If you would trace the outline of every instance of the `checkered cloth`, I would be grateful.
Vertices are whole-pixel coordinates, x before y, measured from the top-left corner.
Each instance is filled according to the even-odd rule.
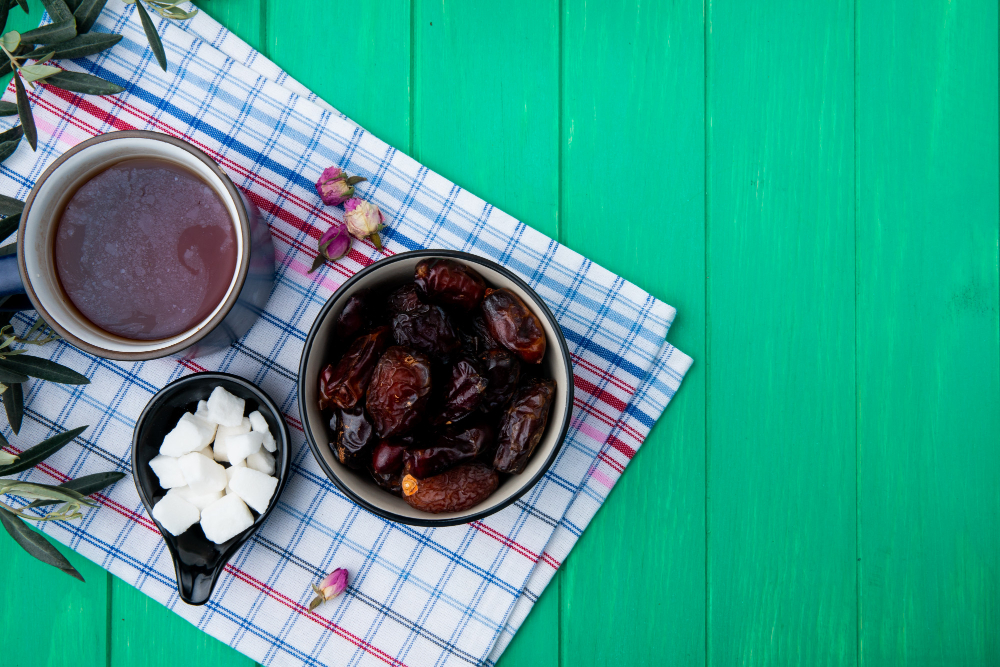
[[[95,57],[62,63],[69,70],[91,72],[125,87],[126,93],[112,97],[80,96],[42,85],[31,97],[40,137],[36,154],[24,143],[0,168],[0,192],[23,199],[51,160],[84,139],[113,130],[144,128],[183,138],[210,154],[259,207],[269,222],[277,253],[277,281],[267,308],[249,334],[226,351],[193,363],[170,359],[123,364],[91,357],[60,341],[34,351],[86,374],[93,382],[81,388],[32,380],[26,387],[26,421],[19,436],[4,432],[19,449],[67,428],[90,424],[85,434],[22,478],[52,483],[107,470],[130,471],[129,447],[135,420],[153,393],[179,376],[206,369],[231,372],[256,382],[279,404],[292,431],[292,471],[286,488],[268,522],[230,561],[208,605],[192,608],[179,601],[168,551],[127,479],[97,497],[101,505],[77,521],[42,523],[42,530],[151,596],[203,630],[263,664],[274,665],[323,664],[461,665],[494,663],[604,500],[678,387],[692,360],[664,341],[675,309],[475,197],[364,131],[203,13],[183,24],[155,19],[166,49],[170,72],[164,74],[153,61],[133,6],[111,0],[94,30],[124,34],[121,44]],[[330,164],[367,178],[357,189],[386,213],[388,227],[383,236],[389,254],[417,248],[456,248],[489,257],[520,274],[548,303],[564,330],[574,361],[576,400],[567,441],[550,472],[517,503],[480,522],[440,530],[388,523],[353,504],[322,473],[305,443],[296,403],[296,369],[305,336],[321,306],[345,279],[380,256],[369,244],[357,242],[348,257],[308,275],[320,234],[343,215],[342,209],[323,206],[314,189],[315,178]],[[310,613],[311,585],[337,566],[350,570],[350,586],[343,596]],[[21,313],[14,322],[20,331],[31,324],[34,313]]]

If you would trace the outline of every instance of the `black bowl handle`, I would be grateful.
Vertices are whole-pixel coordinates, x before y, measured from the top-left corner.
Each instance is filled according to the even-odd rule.
[[[193,565],[184,563],[172,548],[171,555],[174,563],[179,597],[187,604],[197,606],[205,604],[210,598],[219,575],[226,564],[227,559],[219,559],[214,568],[203,565]]]

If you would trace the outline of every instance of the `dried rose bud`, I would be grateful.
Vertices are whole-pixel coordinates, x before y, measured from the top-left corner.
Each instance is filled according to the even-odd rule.
[[[338,568],[332,572],[320,582],[318,586],[313,583],[312,587],[317,594],[316,598],[312,600],[309,606],[310,612],[321,604],[337,597],[346,589],[348,581],[348,571],[343,568]]]
[[[381,240],[378,233],[384,226],[384,216],[376,205],[357,198],[351,198],[345,204],[345,222],[349,231],[354,237],[359,239],[370,238],[378,250],[382,249]]]
[[[354,185],[367,179],[360,176],[349,177],[343,170],[335,166],[331,166],[324,170],[316,184],[317,191],[323,202],[328,205],[340,205],[355,195]]]
[[[308,273],[310,273],[314,271],[327,260],[334,261],[346,255],[351,245],[351,238],[345,224],[334,224],[320,237],[318,245],[318,253],[313,265]]]

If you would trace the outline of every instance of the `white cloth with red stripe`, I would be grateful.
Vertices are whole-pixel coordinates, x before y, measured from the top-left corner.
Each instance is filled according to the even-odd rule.
[[[292,475],[276,509],[257,535],[234,556],[208,605],[190,608],[178,600],[170,558],[129,479],[98,495],[99,505],[79,521],[42,523],[40,528],[226,643],[267,665],[430,665],[495,663],[679,386],[692,360],[664,341],[675,309],[510,217],[371,136],[203,13],[181,24],[156,19],[171,70],[165,74],[153,63],[133,5],[109,3],[94,30],[124,34],[118,46],[98,56],[59,64],[69,70],[90,72],[121,84],[127,92],[111,97],[82,97],[41,85],[31,98],[40,139],[37,154],[23,144],[0,168],[0,193],[23,199],[46,166],[73,144],[100,133],[131,128],[156,130],[186,139],[212,156],[267,216],[277,251],[277,282],[266,310],[248,335],[224,353],[190,362],[171,359],[129,364],[92,358],[61,342],[32,351],[84,372],[93,382],[82,388],[34,381],[26,385],[26,419],[19,436],[3,431],[17,451],[58,431],[89,423],[85,434],[22,478],[53,483],[100,471],[129,468],[131,434],[137,416],[155,391],[180,375],[204,369],[228,371],[257,382],[283,409],[293,435]],[[472,525],[426,530],[388,523],[353,505],[325,478],[305,444],[295,402],[298,360],[304,338],[320,307],[345,278],[380,256],[369,244],[356,243],[349,257],[309,275],[319,235],[344,212],[322,205],[312,186],[321,171],[332,163],[369,179],[357,189],[387,214],[386,250],[391,253],[422,247],[456,248],[490,257],[519,273],[545,298],[560,322],[573,354],[577,398],[570,432],[559,457],[545,478],[515,505]],[[350,570],[350,586],[344,595],[310,613],[311,585],[337,566]],[[31,324],[34,312],[14,318],[19,331]]]

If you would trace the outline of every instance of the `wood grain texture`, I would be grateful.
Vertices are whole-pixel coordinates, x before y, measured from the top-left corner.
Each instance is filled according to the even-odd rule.
[[[105,667],[108,659],[108,589],[111,577],[105,570],[60,544],[59,550],[83,576],[87,582],[81,582],[29,556],[4,532],[0,531],[0,561],[3,571],[0,582],[0,663],[5,667]]]
[[[853,131],[854,17],[852,1],[747,3],[733,0],[710,0],[708,7],[708,483],[708,659],[709,665],[847,665],[855,663],[856,630],[854,300],[854,188]]]
[[[668,339],[697,360],[677,398],[656,427],[562,567],[561,664],[668,664],[701,665],[705,663],[705,498],[704,212],[705,208],[704,24],[701,3],[647,3],[634,0],[604,0],[566,3],[563,25],[563,115],[561,127],[562,242],[677,307],[680,315]]]
[[[998,212],[997,3],[988,1],[903,3],[862,1],[859,5],[858,94],[859,197],[858,202],[858,396],[861,658],[864,665],[994,665],[1000,663],[1000,450],[996,449],[1000,422],[998,303]]]

